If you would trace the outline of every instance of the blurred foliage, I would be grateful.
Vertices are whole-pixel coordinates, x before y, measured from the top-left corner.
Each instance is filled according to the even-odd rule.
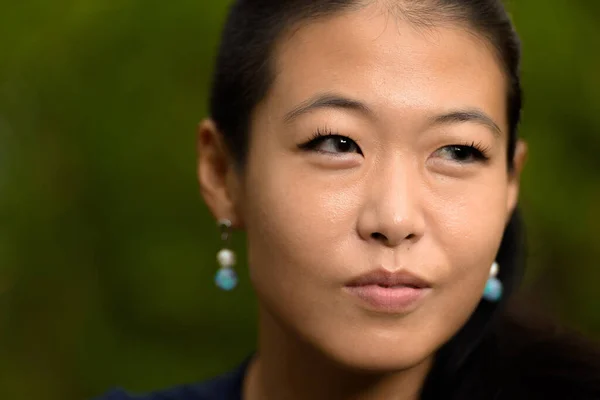
[[[240,289],[226,295],[214,288],[215,254],[219,246],[217,230],[199,196],[195,176],[195,125],[206,113],[207,91],[218,37],[228,1],[186,0],[171,3],[135,0],[44,1],[2,2],[0,15],[0,399],[84,399],[115,386],[142,391],[203,379],[232,367],[254,349],[256,306],[244,267]],[[600,334],[599,294],[600,224],[600,25],[600,1],[553,0],[545,2],[513,1],[510,7],[524,42],[524,79],[526,107],[522,133],[530,143],[531,156],[523,181],[522,203],[528,225],[530,247],[526,288],[570,324],[594,335]],[[243,236],[234,237],[243,267]]]

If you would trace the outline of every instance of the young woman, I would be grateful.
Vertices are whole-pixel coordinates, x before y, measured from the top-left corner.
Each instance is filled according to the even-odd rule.
[[[521,110],[520,42],[499,0],[237,0],[233,6],[224,31],[214,77],[210,118],[200,124],[198,136],[198,176],[204,199],[223,230],[224,240],[234,228],[246,230],[250,276],[260,304],[258,349],[233,372],[202,383],[166,390],[136,398],[119,391],[110,392],[104,399],[246,399],[358,399],[600,399],[600,358],[595,348],[508,314],[506,305],[521,278],[522,227],[517,208],[520,176],[528,149],[517,133]],[[221,250],[217,284],[228,291],[236,285],[233,252]]]

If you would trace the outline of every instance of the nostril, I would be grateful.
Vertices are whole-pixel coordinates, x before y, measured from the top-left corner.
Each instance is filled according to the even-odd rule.
[[[387,236],[379,232],[374,232],[369,236],[374,239],[379,241],[388,242],[389,240]],[[409,233],[405,238],[405,240],[409,240],[410,241],[416,238],[418,236],[413,233]]]
[[[382,234],[378,232],[375,232],[371,234],[371,237],[377,240],[387,240],[387,238]]]

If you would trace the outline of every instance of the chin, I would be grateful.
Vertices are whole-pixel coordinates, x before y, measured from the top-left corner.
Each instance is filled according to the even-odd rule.
[[[429,360],[434,356],[435,350],[428,346],[412,341],[387,340],[370,337],[363,332],[363,338],[352,338],[353,340],[344,340],[337,335],[338,339],[323,346],[319,346],[325,355],[339,365],[357,372],[368,373],[383,373],[410,369],[421,365]]]

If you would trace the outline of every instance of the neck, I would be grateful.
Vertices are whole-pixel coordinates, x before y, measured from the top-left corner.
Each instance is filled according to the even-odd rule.
[[[396,371],[380,372],[359,371],[340,365],[285,328],[266,312],[261,309],[259,323],[258,350],[248,369],[244,383],[244,400],[298,399],[331,400],[417,400],[426,377],[431,368],[432,358],[409,369]]]

